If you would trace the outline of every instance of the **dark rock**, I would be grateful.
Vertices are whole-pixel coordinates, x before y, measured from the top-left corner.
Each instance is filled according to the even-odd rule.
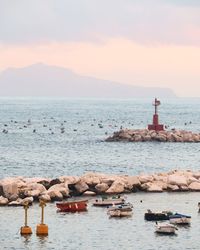
[[[52,186],[55,184],[52,184],[51,186],[51,182],[50,182],[46,180],[43,180],[36,183],[42,184],[46,189],[48,189]],[[55,183],[58,184],[60,183]]]
[[[0,184],[0,196],[4,196],[4,193],[3,188]]]
[[[62,183],[57,177],[56,179],[52,179],[49,184],[50,186],[50,187],[56,184],[58,184]]]

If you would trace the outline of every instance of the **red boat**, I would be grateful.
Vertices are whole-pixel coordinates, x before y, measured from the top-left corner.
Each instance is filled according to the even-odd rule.
[[[56,205],[59,210],[59,212],[74,212],[87,211],[87,204],[88,200],[76,200],[78,201],[74,201],[62,202],[56,203]]]

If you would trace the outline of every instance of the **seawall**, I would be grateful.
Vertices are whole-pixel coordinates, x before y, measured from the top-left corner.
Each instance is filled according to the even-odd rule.
[[[179,192],[200,191],[200,172],[174,170],[167,173],[141,174],[136,176],[120,175],[112,175],[93,172],[89,172],[81,176],[63,176],[53,179],[37,177],[32,178],[18,177],[10,177],[0,180],[0,205],[17,206],[23,205],[26,201],[30,204],[35,201],[43,200],[47,202],[56,201],[60,201],[69,197],[76,196],[92,195],[128,193],[137,192]]]
[[[168,131],[160,131],[156,132],[155,130],[141,129],[124,129],[119,131],[112,133],[114,134],[106,139],[107,142],[118,141],[139,142],[155,141],[164,142],[188,142],[192,143],[196,142],[196,143],[200,142],[200,133],[195,133],[190,131],[182,130],[175,130],[175,129]]]

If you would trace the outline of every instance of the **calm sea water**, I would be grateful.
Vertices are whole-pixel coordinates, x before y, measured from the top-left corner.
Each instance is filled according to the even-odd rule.
[[[95,171],[109,173],[116,173],[137,174],[141,172],[152,172],[167,171],[171,169],[200,169],[200,144],[176,143],[161,143],[157,142],[139,143],[113,143],[104,142],[104,139],[122,126],[129,128],[145,128],[152,120],[153,106],[151,105],[152,100],[141,99],[125,100],[77,100],[55,99],[12,99],[4,98],[0,100],[0,132],[4,129],[8,130],[8,134],[0,133],[0,178],[7,176],[19,175],[26,176],[43,176],[54,177],[62,175],[80,175],[88,171]],[[200,99],[171,99],[167,100],[161,100],[162,104],[160,107],[160,122],[170,126],[170,128],[185,129],[200,132]],[[65,133],[61,133],[61,127],[65,128]],[[27,125],[30,118],[32,125]],[[35,128],[37,133],[32,133]]]
[[[113,143],[104,142],[104,139],[122,126],[129,128],[144,128],[151,122],[153,113],[152,100],[143,99],[139,100],[74,100],[60,99],[0,98],[0,130],[7,129],[8,133],[0,133],[0,178],[7,176],[42,176],[55,177],[63,175],[80,175],[88,171],[95,171],[107,173],[136,174],[143,172],[160,172],[175,169],[185,169],[200,170],[200,144],[147,142],[147,143]],[[57,214],[55,204],[49,204],[46,208],[46,222],[49,226],[49,237],[39,238],[33,234],[29,239],[19,236],[19,229],[23,223],[23,208],[0,207],[1,226],[0,231],[0,249],[92,249],[137,249],[151,250],[158,249],[199,249],[200,216],[197,212],[197,204],[199,200],[199,193],[157,194],[129,194],[127,199],[134,204],[134,216],[127,219],[109,219],[105,209],[92,207],[90,202],[88,212],[77,214]],[[162,101],[160,108],[160,121],[171,128],[184,129],[200,132],[200,99],[171,99]],[[190,227],[180,228],[176,236],[157,236],[154,232],[154,224],[143,220],[145,210],[149,208],[156,211],[169,209],[192,215],[192,223]],[[40,211],[37,204],[29,210],[30,224],[34,230],[39,220]],[[63,126],[65,133],[60,133]],[[27,123],[30,118],[31,124]]]
[[[29,209],[29,224],[32,228],[34,234],[28,238],[20,237],[19,230],[23,223],[24,212],[22,207],[13,208],[9,207],[1,207],[0,210],[1,225],[0,230],[0,248],[8,250],[36,249],[40,250],[53,249],[60,250],[64,249],[75,250],[79,249],[84,250],[91,250],[95,249],[102,250],[112,250],[116,249],[123,250],[130,250],[134,249],[139,250],[178,250],[182,249],[193,250],[199,250],[200,215],[197,211],[197,201],[199,201],[199,193],[145,194],[138,193],[128,195],[127,199],[134,204],[134,213],[132,217],[128,218],[109,218],[107,214],[106,208],[97,207],[93,207],[89,201],[88,212],[72,214],[56,213],[55,204],[48,204],[45,210],[45,222],[49,227],[49,237],[40,238],[35,235],[36,226],[40,221],[40,210],[37,204]],[[144,219],[144,214],[148,208],[157,211],[169,209],[192,215],[192,219],[191,226],[187,227],[179,227],[176,235],[172,236],[162,236],[155,233],[155,222],[146,222]],[[140,200],[144,201],[141,204]]]

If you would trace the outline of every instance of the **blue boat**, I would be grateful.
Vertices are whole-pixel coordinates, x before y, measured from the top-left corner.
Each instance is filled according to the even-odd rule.
[[[191,220],[191,216],[177,213],[174,214],[169,216],[169,219],[170,223],[175,224],[183,225],[190,224]]]

